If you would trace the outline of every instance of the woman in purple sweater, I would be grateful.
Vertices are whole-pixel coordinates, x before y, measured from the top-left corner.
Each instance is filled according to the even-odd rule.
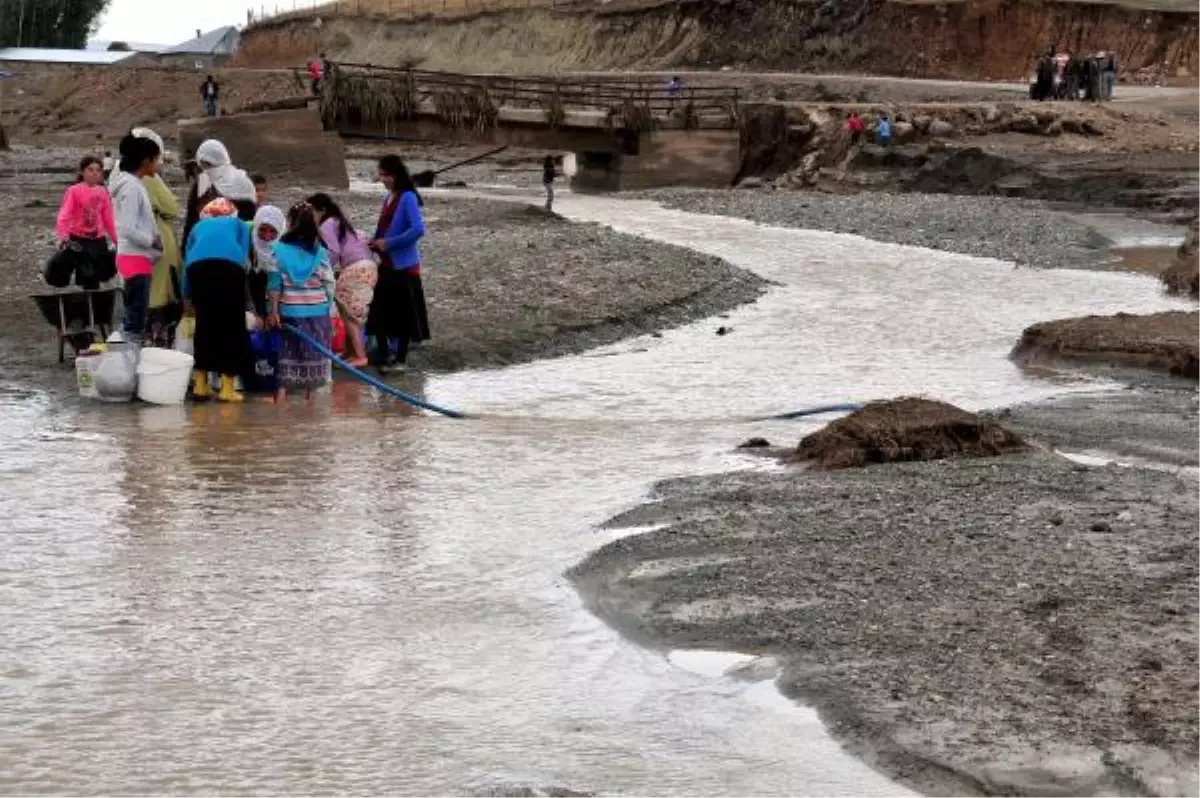
[[[319,225],[320,236],[329,254],[329,259],[336,276],[336,303],[346,327],[346,336],[351,356],[348,362],[359,369],[368,363],[362,334],[377,283],[377,264],[366,241],[361,238],[336,202],[325,193],[317,193],[305,200],[313,209]]]
[[[375,235],[369,247],[380,256],[378,279],[367,320],[367,332],[377,339],[373,360],[381,372],[404,368],[409,344],[430,339],[421,275],[421,264],[418,242],[426,233],[421,211],[422,201],[403,161],[397,155],[387,155],[379,161],[379,180],[390,190],[381,212]]]

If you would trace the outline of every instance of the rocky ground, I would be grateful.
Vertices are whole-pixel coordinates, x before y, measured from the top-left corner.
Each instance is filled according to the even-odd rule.
[[[1168,312],[1148,315],[1119,314],[1115,317],[1095,316],[1050,321],[1036,324],[1026,329],[1013,351],[1013,356],[1018,362],[1039,365],[1086,364],[1101,368],[1150,370],[1195,379],[1200,371],[1198,364],[1198,335],[1200,316],[1194,312]]]
[[[415,367],[436,370],[496,366],[542,357],[565,354],[719,313],[756,298],[763,289],[762,281],[719,260],[674,247],[653,244],[592,225],[573,224],[537,209],[506,203],[430,199],[425,210],[430,231],[424,245],[425,284],[434,339],[414,352],[411,362]],[[44,289],[40,268],[53,249],[53,223],[59,200],[80,153],[71,150],[37,151],[18,149],[7,165],[0,163],[0,206],[10,222],[0,228],[0,368],[25,374],[57,369],[53,334],[26,295]],[[371,230],[378,212],[377,198],[343,194],[339,198],[357,224]],[[285,207],[306,193],[296,189],[276,188],[273,200]]]

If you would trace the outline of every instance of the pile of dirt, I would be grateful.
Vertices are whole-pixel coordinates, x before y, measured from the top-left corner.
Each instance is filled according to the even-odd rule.
[[[1091,316],[1058,320],[1036,324],[1026,329],[1011,356],[1022,364],[1069,363],[1110,368],[1152,371],[1193,379],[1200,375],[1200,313],[1175,311],[1148,315],[1118,314],[1114,316]]]
[[[1188,237],[1180,248],[1175,263],[1162,272],[1161,278],[1168,292],[1174,294],[1189,295],[1193,298],[1200,298],[1200,218],[1194,218],[1190,226]]]
[[[1028,447],[1019,437],[993,422],[943,402],[912,397],[870,403],[857,412],[836,421],[801,440],[791,460],[810,462],[823,469],[836,469],[891,462],[936,460],[954,457],[984,457],[1022,451]]]

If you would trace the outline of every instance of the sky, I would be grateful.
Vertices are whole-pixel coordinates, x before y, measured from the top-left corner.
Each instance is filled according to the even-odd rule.
[[[278,10],[291,10],[294,3],[300,6],[311,5],[313,0],[175,0],[111,0],[108,10],[101,19],[100,27],[94,38],[107,41],[127,40],[141,43],[173,45],[194,37],[197,28],[206,31],[226,25],[245,25],[247,9],[255,9],[256,16],[264,6],[269,14]]]

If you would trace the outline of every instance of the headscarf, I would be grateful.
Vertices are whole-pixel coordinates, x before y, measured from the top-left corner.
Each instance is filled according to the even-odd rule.
[[[269,271],[276,269],[276,260],[273,247],[275,242],[267,242],[260,239],[258,234],[260,227],[265,225],[274,228],[280,236],[286,231],[286,219],[282,210],[272,205],[264,205],[257,210],[254,217],[252,227],[252,238],[257,258],[258,270]]]
[[[200,212],[200,219],[206,219],[230,216],[236,216],[238,212],[236,206],[229,200],[223,197],[221,197],[208,202]]]
[[[254,185],[246,172],[233,166],[227,150],[220,141],[210,139],[203,142],[197,149],[195,159],[204,171],[198,178],[197,196],[202,196],[213,186],[221,196],[233,201],[256,201],[256,193]]]
[[[149,128],[133,128],[130,133],[135,137],[152,140],[157,144],[165,159],[166,149],[163,140],[159,135]]]

